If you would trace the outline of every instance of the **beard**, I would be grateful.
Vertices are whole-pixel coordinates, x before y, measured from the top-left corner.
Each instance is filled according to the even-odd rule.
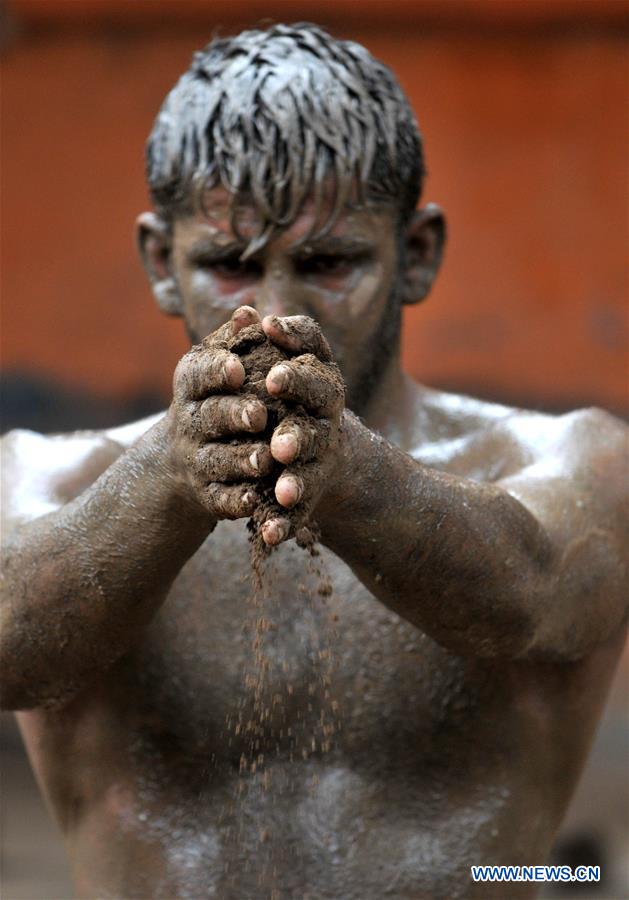
[[[352,384],[347,384],[346,406],[358,416],[364,415],[391,361],[399,352],[401,325],[401,300],[399,283],[396,282],[390,293],[379,324],[368,343],[360,351],[362,365],[357,368]]]

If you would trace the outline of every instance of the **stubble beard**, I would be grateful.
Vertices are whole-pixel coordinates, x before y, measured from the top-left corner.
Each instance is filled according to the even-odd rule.
[[[347,384],[346,407],[359,416],[365,416],[370,404],[376,393],[384,376],[392,361],[399,353],[401,326],[401,306],[399,285],[395,283],[390,293],[378,327],[374,332],[368,344],[360,349],[360,357],[364,362],[357,370],[351,384]]]

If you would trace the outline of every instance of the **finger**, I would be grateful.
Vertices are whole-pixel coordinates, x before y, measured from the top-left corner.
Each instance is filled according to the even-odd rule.
[[[191,461],[193,469],[199,478],[205,479],[209,482],[227,482],[240,481],[269,474],[273,467],[273,459],[268,445],[264,443],[232,444],[213,443],[200,448],[194,455]]]
[[[297,505],[302,498],[304,493],[304,485],[302,480],[297,474],[287,473],[281,475],[278,479],[275,486],[275,495],[279,504],[285,508],[290,509]]]
[[[233,335],[237,334],[240,330],[253,324],[259,324],[261,320],[257,311],[252,306],[241,306],[233,313],[231,318],[232,332]]]
[[[198,408],[198,426],[206,439],[211,440],[228,435],[246,432],[255,433],[265,429],[267,422],[267,407],[253,395],[237,396],[232,395],[224,396],[219,395],[207,398]]]
[[[301,403],[312,415],[331,418],[340,412],[344,403],[344,392],[343,383],[338,368],[333,364],[324,364],[311,354],[306,354],[273,366],[266,377],[266,389],[271,396],[294,402]]]
[[[230,485],[210,483],[203,493],[202,498],[205,507],[220,519],[236,519],[252,515],[260,499],[253,485],[249,484]]]
[[[242,329],[252,324],[260,323],[260,317],[256,310],[250,306],[241,306],[234,311],[229,320],[213,332],[205,337],[199,347],[203,349],[227,349],[229,341]]]
[[[329,421],[306,416],[287,416],[276,428],[271,439],[270,446],[272,456],[280,463],[287,465],[297,461],[306,462],[318,455],[328,447],[331,429]]]
[[[265,332],[270,339],[284,349],[292,353],[312,353],[324,362],[329,362],[333,359],[330,347],[319,326],[313,319],[307,316],[300,316],[280,317],[273,315],[268,315],[262,321],[262,326]]]
[[[290,522],[287,518],[279,517],[274,517],[265,521],[261,527],[261,532],[264,542],[269,546],[277,546],[289,537],[291,528]]]
[[[309,463],[287,467],[276,481],[275,488],[275,496],[279,504],[286,509],[292,509],[301,503],[304,510],[308,509],[314,496],[320,493],[324,477],[324,470],[319,462],[315,461]]]
[[[175,371],[174,384],[174,398],[180,402],[201,399],[208,394],[217,391],[237,391],[242,385],[245,378],[245,371],[238,356],[227,351],[219,349],[207,351],[197,347],[184,356],[180,361]]]

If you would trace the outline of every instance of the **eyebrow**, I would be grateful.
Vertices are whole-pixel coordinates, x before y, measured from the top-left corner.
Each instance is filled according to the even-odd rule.
[[[202,238],[191,247],[187,254],[188,258],[192,261],[201,260],[218,260],[242,255],[245,251],[247,244],[241,241],[232,241],[227,244],[220,244],[209,238]]]
[[[331,236],[325,236],[318,239],[297,242],[288,250],[292,258],[301,261],[321,255],[358,255],[373,252],[375,244],[371,241],[359,238]],[[221,244],[210,238],[201,238],[190,249],[187,254],[188,258],[191,262],[201,261],[219,261],[225,259],[238,258],[243,254],[248,246],[246,242],[234,240],[226,244]],[[254,254],[251,259],[255,260],[260,254]]]
[[[318,239],[302,241],[292,247],[290,253],[295,258],[304,259],[319,255],[347,255],[368,253],[373,251],[375,244],[371,241],[359,238],[327,236]]]

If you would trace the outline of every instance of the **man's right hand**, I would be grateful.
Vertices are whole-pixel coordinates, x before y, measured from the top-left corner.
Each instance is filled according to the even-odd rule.
[[[175,371],[173,387],[173,400],[167,415],[173,456],[195,498],[215,520],[244,518],[252,514],[259,499],[255,486],[256,479],[271,473],[273,461],[268,442],[256,441],[253,436],[263,431],[267,423],[267,406],[254,396],[239,392],[245,379],[245,372],[239,356],[227,350],[228,340],[244,327],[260,321],[257,313],[250,307],[240,307],[228,322],[189,351],[179,362]]]

